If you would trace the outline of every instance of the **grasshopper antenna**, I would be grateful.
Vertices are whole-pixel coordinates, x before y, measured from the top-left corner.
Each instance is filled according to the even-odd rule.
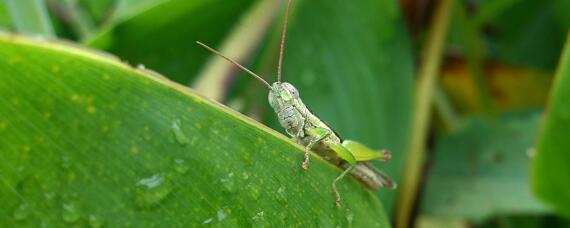
[[[245,72],[249,74],[257,79],[263,83],[270,89],[271,89],[271,85],[269,83],[259,76],[241,65],[235,61],[225,56],[219,52],[212,48],[198,41],[196,41],[196,43],[212,52],[222,58],[233,64]]]
[[[278,77],[278,82],[281,82],[282,78],[282,71],[283,55],[284,51],[285,43],[287,28],[289,12],[291,4],[291,0],[288,0],[285,16],[284,25],[283,23],[282,32],[281,41],[279,57],[278,68],[278,73],[277,71]]]

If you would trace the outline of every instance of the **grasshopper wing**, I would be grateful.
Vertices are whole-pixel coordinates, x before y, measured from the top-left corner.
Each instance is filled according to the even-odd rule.
[[[384,188],[393,189],[397,188],[397,185],[392,179],[382,172],[374,168],[370,163],[364,162],[365,163],[360,163],[354,168],[352,172],[353,176],[363,183],[370,189],[375,191],[382,187]]]
[[[384,161],[389,159],[391,155],[390,156],[390,152],[383,150],[380,151],[372,149],[360,143],[350,140],[346,140],[341,144],[346,148],[347,148],[357,161],[366,161],[375,160],[379,159]]]

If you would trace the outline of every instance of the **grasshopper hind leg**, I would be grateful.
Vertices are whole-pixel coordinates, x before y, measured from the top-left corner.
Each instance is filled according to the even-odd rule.
[[[331,143],[327,143],[327,144],[332,150],[336,152],[338,156],[347,162],[348,168],[341,173],[332,183],[332,189],[336,197],[336,205],[337,207],[341,207],[341,198],[340,194],[337,189],[336,184],[336,183],[344,177],[349,173],[356,167],[357,161],[348,149],[342,145],[338,143],[330,142]]]
[[[336,206],[340,208],[341,206],[341,199],[342,201],[340,194],[337,189],[336,183],[353,170],[355,166],[353,165],[350,166],[350,167],[345,170],[336,178],[334,180],[332,183],[332,190],[336,197]]]

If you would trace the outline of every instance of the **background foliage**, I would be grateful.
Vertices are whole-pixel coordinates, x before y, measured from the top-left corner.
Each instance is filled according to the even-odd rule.
[[[267,103],[265,87],[193,43],[198,40],[220,49],[271,81],[275,80],[279,37],[284,10],[281,1],[257,0],[171,0],[1,0],[0,5],[0,29],[6,32],[0,38],[0,108],[1,197],[0,218],[4,225],[72,224],[97,226],[194,224],[258,226],[271,225],[310,226],[385,226],[450,227],[568,226],[569,203],[567,174],[569,119],[568,87],[570,50],[567,37],[570,5],[566,0],[391,1],[293,0],[284,65],[284,79],[297,86],[305,103],[345,138],[358,140],[373,147],[391,149],[393,161],[373,164],[402,184],[397,191],[380,190],[373,196],[352,180],[342,185],[347,203],[341,211],[330,207],[331,195],[327,186],[338,171],[318,159],[307,174],[298,169],[300,150],[279,134],[196,94],[204,94],[283,133]],[[73,44],[25,38],[21,36],[66,40]],[[122,224],[114,216],[119,212],[126,214]],[[423,144],[414,152],[413,138]],[[419,108],[420,100],[429,104],[427,109]],[[158,188],[143,189],[158,182]],[[194,92],[181,86],[194,87]]]

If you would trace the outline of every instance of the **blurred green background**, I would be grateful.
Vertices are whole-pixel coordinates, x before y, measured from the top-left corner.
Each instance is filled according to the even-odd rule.
[[[363,0],[355,1],[333,0],[294,0],[289,23],[283,70],[284,80],[296,85],[306,105],[326,121],[344,138],[357,140],[376,148],[385,148],[394,152],[390,163],[374,164],[392,177],[400,184],[396,191],[380,190],[377,194],[392,225],[401,227],[570,227],[570,68],[570,51],[567,36],[570,25],[570,1],[566,0]],[[279,39],[284,11],[284,1],[274,0],[0,0],[0,30],[32,37],[59,39],[107,52],[132,65],[155,71],[175,82],[195,89],[198,93],[218,101],[284,134],[267,102],[267,91],[263,85],[196,45],[194,41],[201,41],[220,50],[271,82],[275,80]]]

